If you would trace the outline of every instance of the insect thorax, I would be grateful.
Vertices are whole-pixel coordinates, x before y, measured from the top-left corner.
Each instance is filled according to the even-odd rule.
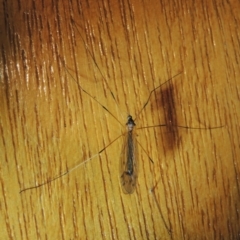
[[[135,125],[136,125],[134,121],[135,120],[133,120],[131,115],[129,115],[128,118],[128,120],[126,124],[128,129],[128,131],[132,131]]]

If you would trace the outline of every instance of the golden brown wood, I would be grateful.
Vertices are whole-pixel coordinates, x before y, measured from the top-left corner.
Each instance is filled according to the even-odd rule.
[[[0,173],[1,239],[197,239],[237,239],[240,233],[239,209],[240,205],[239,160],[240,153],[239,144],[239,95],[239,36],[238,32],[240,3],[236,1],[154,1],[82,1],[71,3],[15,1],[2,1],[1,27],[0,132],[0,149],[1,169]],[[154,162],[150,162],[143,150],[139,146],[139,177],[135,192],[129,196],[122,193],[119,178],[119,162],[123,139],[118,140],[97,157],[62,178],[38,188],[19,193],[20,190],[44,182],[73,167],[95,154],[125,130],[112,116],[80,89],[64,67],[64,62],[75,79],[89,93],[99,101],[124,124],[128,113],[135,116],[144,104],[151,90],[179,72],[184,72],[173,80],[171,86],[165,86],[155,94],[136,122],[138,127],[168,122],[184,126],[205,127],[224,125],[223,128],[212,130],[189,130],[172,127],[143,129],[137,132],[139,141]],[[78,32],[83,36],[99,67],[106,80],[102,77]],[[172,234],[168,233],[160,213],[171,228]],[[107,84],[115,95],[118,107],[111,96]],[[79,32],[71,22],[71,17],[78,25]],[[154,194],[149,190],[154,187]]]

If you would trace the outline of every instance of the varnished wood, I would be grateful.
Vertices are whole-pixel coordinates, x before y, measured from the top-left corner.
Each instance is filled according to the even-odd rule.
[[[58,3],[15,1],[2,1],[1,36],[0,150],[1,168],[0,174],[1,228],[0,239],[237,239],[240,233],[239,226],[240,189],[238,176],[240,171],[238,160],[240,155],[239,142],[239,37],[238,33],[240,5],[238,1],[186,1],[86,1]],[[139,129],[137,139],[148,155],[138,146],[139,172],[135,193],[128,195],[121,191],[119,165],[123,139],[117,140],[98,156],[64,177],[38,188],[19,193],[23,189],[49,180],[82,162],[97,153],[126,130],[122,125],[126,123],[128,113],[135,117],[146,102],[151,90],[179,72],[183,73],[155,93],[144,110],[136,120],[137,127],[167,123],[169,127]],[[225,126],[215,130],[195,130],[175,128],[176,124],[181,126],[204,127]],[[99,104],[80,89],[76,82],[121,121],[122,126]],[[172,234],[168,232],[166,225],[171,228]],[[91,51],[98,67],[93,62]],[[77,24],[77,29],[72,20]]]

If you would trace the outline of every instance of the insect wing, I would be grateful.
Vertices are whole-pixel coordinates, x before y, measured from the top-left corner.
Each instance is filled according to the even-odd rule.
[[[136,186],[138,174],[138,151],[137,147],[136,134],[132,131],[127,133],[126,134],[121,154],[120,165],[120,179],[123,191],[126,194],[130,194],[134,192]]]

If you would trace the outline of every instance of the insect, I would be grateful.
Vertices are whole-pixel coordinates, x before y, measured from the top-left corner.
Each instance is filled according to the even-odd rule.
[[[127,120],[127,131],[116,138],[107,145],[97,153],[74,167],[55,177],[47,181],[37,185],[22,189],[20,193],[31,189],[35,189],[54,181],[63,176],[68,174],[94,158],[98,156],[117,140],[124,135],[125,138],[121,154],[120,169],[120,180],[123,192],[123,193],[128,194],[132,194],[136,188],[138,175],[138,156],[137,158],[138,150],[138,145],[146,152],[137,140],[136,135],[134,128],[136,125],[135,121],[140,115],[148,104],[150,100],[153,93],[164,85],[168,83],[174,78],[180,75],[183,72],[180,72],[175,75],[157,87],[152,90],[149,95],[146,102],[143,106],[138,113],[134,119],[129,113]],[[90,56],[94,64],[97,68],[101,75],[105,83],[110,91],[111,95],[116,102],[115,97],[109,86],[105,77],[98,65],[93,55],[83,37],[78,29],[77,25],[72,19],[72,23],[75,27],[84,44],[86,49]],[[62,63],[72,80],[75,81],[81,91],[88,95],[91,98],[119,122],[119,120],[102,104],[94,97],[90,93],[86,91],[74,77],[69,70],[64,62],[64,60],[60,58]],[[199,128],[183,126],[176,125],[174,126],[179,128],[194,129],[204,129],[202,130],[220,128],[223,126],[219,126],[210,128]],[[167,126],[167,124],[161,124],[150,127],[162,127]],[[153,160],[149,157],[150,161],[153,162]],[[147,128],[146,126],[142,128]]]

